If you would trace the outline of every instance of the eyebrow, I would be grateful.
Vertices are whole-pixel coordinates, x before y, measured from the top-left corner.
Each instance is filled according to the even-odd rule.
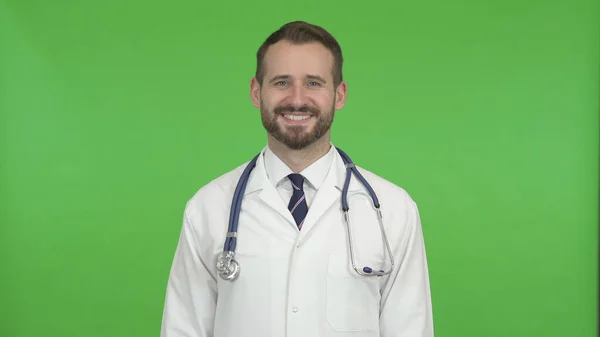
[[[307,75],[307,78],[320,81],[324,83],[327,83],[325,79],[320,76],[316,75]]]
[[[291,76],[289,75],[276,75],[268,82],[272,82],[271,83],[278,80],[286,80],[291,78]],[[317,80],[326,84],[327,82],[324,78],[318,75],[310,75],[310,74],[305,77],[312,80]]]

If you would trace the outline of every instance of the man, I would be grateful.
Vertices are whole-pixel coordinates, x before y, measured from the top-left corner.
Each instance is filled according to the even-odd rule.
[[[340,154],[330,140],[330,131],[335,111],[344,108],[348,88],[342,77],[342,51],[336,40],[323,28],[303,22],[291,22],[270,35],[258,51],[256,76],[251,80],[250,95],[254,106],[260,109],[263,124],[268,134],[268,142],[257,157],[243,194],[237,234],[227,234],[233,194],[248,162],[219,177],[200,189],[187,203],[180,237],[169,278],[162,324],[162,337],[324,337],[331,336],[394,337],[433,337],[433,325],[427,262],[419,215],[416,204],[403,189],[358,166],[358,170],[375,191],[380,202],[383,222],[391,254],[387,251],[377,215],[368,192],[354,174],[347,188],[352,251],[342,208],[342,191],[346,180],[346,167]],[[239,264],[239,273],[233,281],[218,275],[217,266],[227,237],[236,239],[235,259]],[[383,271],[384,276],[365,276],[364,265],[372,269],[371,274]]]

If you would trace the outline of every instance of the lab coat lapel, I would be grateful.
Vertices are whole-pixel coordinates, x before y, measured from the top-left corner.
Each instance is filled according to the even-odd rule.
[[[244,195],[246,195],[255,191],[260,190],[259,197],[266,205],[268,207],[280,214],[292,227],[297,228],[295,221],[292,215],[276,189],[268,179],[264,164],[264,148],[258,157],[255,169],[251,172]]]
[[[300,234],[299,240],[307,239],[309,234],[315,227],[324,213],[334,206],[341,211],[341,197],[346,175],[346,169],[342,158],[336,150],[334,158],[324,181],[315,195],[303,224]],[[266,205],[281,215],[292,227],[298,229],[295,221],[289,210],[276,189],[271,183],[267,176],[264,164],[264,148],[258,158],[255,167],[250,174],[249,179],[244,195],[260,190],[259,197]],[[356,177],[353,175],[348,188],[349,192],[358,191],[362,186]]]
[[[301,230],[299,240],[307,239],[320,222],[319,220],[332,206],[341,211],[341,197],[346,175],[346,169],[343,160],[336,150],[334,158],[327,175],[321,186],[315,195],[313,202],[312,202]],[[360,184],[354,176],[350,181],[349,191],[354,191],[360,188]]]

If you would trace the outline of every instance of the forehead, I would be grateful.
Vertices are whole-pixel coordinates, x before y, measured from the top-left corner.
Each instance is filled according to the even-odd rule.
[[[307,74],[319,75],[325,78],[331,78],[334,64],[334,59],[332,53],[324,46],[317,42],[298,44],[294,44],[287,41],[281,41],[269,47],[265,55],[264,62],[264,73],[266,78],[283,74],[294,76],[304,76]]]

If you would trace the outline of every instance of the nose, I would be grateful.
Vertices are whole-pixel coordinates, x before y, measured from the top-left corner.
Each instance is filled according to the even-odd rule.
[[[307,104],[307,99],[306,90],[303,85],[294,85],[290,90],[290,95],[289,99],[291,104],[297,108],[299,108]]]

